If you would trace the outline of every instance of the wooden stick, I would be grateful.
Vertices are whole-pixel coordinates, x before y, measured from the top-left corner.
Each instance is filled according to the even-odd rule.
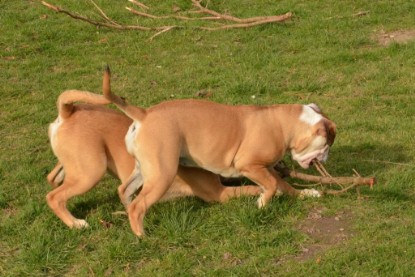
[[[233,24],[225,25],[217,27],[199,27],[199,29],[206,30],[210,31],[223,30],[238,28],[247,28],[256,26],[269,23],[280,22],[286,21],[292,17],[292,13],[288,11],[288,13],[279,16],[275,16],[262,20],[246,23]]]
[[[290,169],[280,164],[276,164],[275,169],[284,177],[290,177],[300,179],[304,181],[313,182],[323,184],[333,184],[337,183],[345,185],[350,184],[355,185],[353,186],[360,185],[367,185],[371,187],[376,183],[376,177],[363,177],[359,176],[353,177],[341,177],[319,176],[311,175],[298,172]]]
[[[195,17],[195,18],[177,15],[158,16],[144,12],[141,12],[129,7],[126,7],[127,10],[136,15],[159,20],[173,18],[179,20],[225,20],[235,22],[235,24],[230,24],[213,27],[189,27],[189,28],[212,31],[221,30],[225,30],[237,28],[247,28],[269,23],[280,22],[290,19],[293,14],[289,12],[283,15],[254,17],[242,19],[229,15],[219,13],[202,6],[198,0],[192,0],[193,5],[198,8],[200,12],[211,15],[207,17]],[[157,31],[157,33],[152,36],[150,40],[159,35],[175,28],[185,28],[182,26],[165,26],[147,27],[139,25],[124,25],[120,24],[109,17],[105,13],[93,0],[90,0],[91,2],[98,11],[104,22],[98,21],[75,13],[49,3],[43,0],[41,4],[56,12],[65,14],[71,17],[71,18],[83,21],[93,25],[121,30]],[[135,0],[130,0],[128,1],[144,9],[148,9],[150,8]]]
[[[128,7],[126,7],[127,10],[136,15],[153,19],[169,19],[188,20],[218,20],[222,18],[218,17],[190,17],[174,15],[161,16],[157,16],[152,14],[147,13],[138,11],[132,8]]]
[[[332,177],[324,167],[318,160],[316,160],[312,163],[322,176],[328,177]],[[340,183],[336,181],[335,183],[342,189],[344,189],[344,188],[343,184],[340,184]]]
[[[281,176],[283,178],[289,177],[302,180],[307,182],[311,182],[315,184],[295,184],[299,187],[310,188],[320,187],[324,187],[322,193],[332,195],[338,195],[348,191],[353,188],[355,188],[360,196],[359,187],[367,184],[371,189],[376,182],[376,177],[362,177],[357,172],[357,176],[349,177],[316,176],[302,173],[288,168],[282,163],[278,163],[274,168]],[[229,186],[236,186],[241,185],[241,179],[233,178],[221,178],[221,182]],[[324,185],[333,185],[336,184],[340,186],[340,189],[337,190],[325,188]],[[324,171],[328,172],[325,169],[321,171],[325,175]],[[320,164],[321,168],[323,166]]]
[[[89,1],[95,6],[95,7],[103,18],[108,22],[115,25],[121,25],[117,23],[107,16],[103,10],[92,0]]]
[[[149,8],[149,7],[140,2],[133,0],[129,0],[129,2],[130,2],[140,7],[140,8],[148,10]]]
[[[332,177],[324,167],[319,161],[314,161],[313,164],[322,176],[328,177]]]
[[[286,21],[292,17],[292,13],[287,13],[282,15],[274,16],[256,17],[244,19],[240,19],[235,17],[221,14],[210,10],[209,14],[215,15],[211,17],[191,17],[172,15],[162,16],[158,16],[138,11],[130,7],[126,7],[127,10],[136,15],[153,19],[171,19],[171,18],[179,20],[225,20],[237,22],[239,23],[235,24],[231,24],[223,25],[216,27],[193,27],[193,28],[210,31],[223,30],[237,28],[247,28],[263,24],[278,22]]]
[[[42,1],[41,4],[52,10],[56,11],[56,12],[65,14],[75,19],[77,19],[91,24],[96,26],[100,26],[110,28],[122,30],[130,30],[153,31],[157,31],[164,30],[167,28],[174,29],[172,28],[176,28],[179,26],[164,26],[150,27],[146,27],[138,25],[122,25],[113,21],[109,22],[103,22],[97,21],[81,15],[68,11],[57,6],[51,4],[44,1]]]
[[[174,27],[169,26],[171,27],[166,27],[166,28],[158,32],[149,38],[149,41],[151,41],[157,36],[162,34],[163,33],[168,31],[172,29]]]
[[[192,4],[196,7],[203,13],[209,14],[222,19],[239,23],[248,23],[264,21],[269,22],[275,22],[280,20],[280,16],[264,16],[247,18],[243,19],[239,18],[229,15],[219,13],[202,6],[198,0],[192,0]]]

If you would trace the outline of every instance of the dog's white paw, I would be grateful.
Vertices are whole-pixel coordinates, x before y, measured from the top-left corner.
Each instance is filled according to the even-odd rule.
[[[85,220],[81,219],[76,219],[73,224],[73,228],[79,229],[88,228],[89,226],[89,225]]]
[[[317,197],[317,198],[322,196],[322,193],[315,189],[304,189],[300,191],[299,198],[302,199],[306,198],[307,197]]]
[[[278,188],[275,194],[276,197],[279,197],[283,195],[283,192],[280,190]]]
[[[262,194],[261,194],[257,201],[257,205],[259,209],[260,207],[260,209],[264,207],[264,202],[262,198]]]

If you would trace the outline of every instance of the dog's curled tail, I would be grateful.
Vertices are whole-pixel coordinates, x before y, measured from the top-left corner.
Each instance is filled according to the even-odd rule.
[[[103,94],[105,98],[109,101],[113,103],[129,117],[134,120],[136,120],[140,121],[145,117],[146,113],[145,109],[138,107],[130,105],[122,98],[116,95],[111,92],[110,79],[110,70],[108,65],[107,65],[104,72],[103,81]]]
[[[73,112],[75,102],[82,102],[92,104],[103,105],[111,103],[110,101],[101,95],[92,93],[87,91],[75,90],[68,90],[63,92],[62,92],[58,98],[57,102],[57,106],[59,114],[62,119],[69,118]]]

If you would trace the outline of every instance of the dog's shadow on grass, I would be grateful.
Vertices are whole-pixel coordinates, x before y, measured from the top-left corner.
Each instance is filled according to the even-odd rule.
[[[86,218],[94,213],[94,210],[101,210],[102,214],[103,220],[111,220],[115,218],[111,215],[114,213],[125,212],[125,208],[121,203],[115,188],[114,191],[108,191],[105,193],[100,193],[88,192],[84,195],[77,198],[72,199],[71,202],[73,203],[69,209],[74,216],[78,218]],[[179,198],[168,201],[160,201],[156,207],[155,210],[165,207],[169,207],[170,203],[175,201],[179,204],[179,200],[188,199],[187,201],[181,201],[179,205],[183,206],[186,210],[186,205],[190,205],[192,212],[196,212],[201,209],[210,205],[211,204],[206,202],[196,197],[182,197],[184,198]],[[99,189],[99,183],[95,189],[95,190]],[[121,217],[117,215],[116,218],[123,218]]]
[[[96,209],[105,210],[109,211],[107,218],[111,216],[111,213],[119,211],[125,211],[124,206],[122,205],[115,188],[114,187],[114,191],[109,191],[106,193],[100,193],[98,194],[91,191],[82,196],[75,198],[71,201],[73,203],[70,208],[71,212],[75,217],[80,218],[85,218],[92,214]],[[99,189],[99,183],[96,189],[100,190]]]
[[[409,170],[415,171],[415,166],[412,157],[408,156],[409,149],[407,145],[395,144],[367,143],[337,146],[332,149],[328,163],[328,167],[334,166],[335,170],[335,175],[351,175],[353,168],[363,176],[375,176],[377,180],[374,190],[376,197],[379,201],[389,201],[393,200],[398,201],[414,201],[408,190],[409,189],[404,178],[401,182],[396,177],[404,171],[404,175]],[[390,183],[392,177],[394,181]]]
[[[396,144],[365,143],[364,143],[361,144],[333,146],[330,152],[329,159],[327,162],[328,167],[334,166],[338,170],[344,170],[342,169],[350,170],[354,169],[369,174],[371,173],[378,174],[392,169],[398,166],[411,166],[411,158],[406,154],[409,150],[404,145]]]

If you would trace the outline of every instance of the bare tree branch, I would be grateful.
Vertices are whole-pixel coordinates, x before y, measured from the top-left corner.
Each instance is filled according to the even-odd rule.
[[[172,26],[171,28],[167,27],[164,29],[158,32],[151,37],[150,36],[149,41],[152,41],[156,36],[161,35],[161,34],[170,30],[174,27]]]
[[[92,0],[89,1],[95,6],[95,7],[99,12],[102,17],[108,22],[115,25],[120,25],[108,17],[100,7]]]
[[[196,0],[192,0],[192,4],[199,9],[200,12],[212,15],[218,18],[225,20],[236,22],[242,24],[247,23],[260,22],[264,22],[259,24],[261,24],[273,22],[280,22],[289,19],[292,15],[291,13],[287,13],[285,15],[281,16],[266,16],[254,17],[243,19],[238,18],[230,15],[222,14],[202,6],[200,3],[201,1]],[[289,14],[288,18],[287,16]]]
[[[149,8],[149,7],[145,5],[140,2],[133,0],[127,0],[130,2],[138,6],[143,9],[148,10]]]
[[[169,19],[188,20],[217,20],[222,19],[219,17],[190,17],[174,15],[160,16],[158,16],[150,14],[143,12],[141,12],[129,7],[126,7],[127,10],[136,15],[149,18],[156,19]]]
[[[285,21],[291,18],[292,17],[292,13],[290,12],[283,15],[270,17],[262,20],[245,23],[234,24],[224,25],[217,27],[198,27],[203,30],[213,31],[220,30],[224,30],[238,28],[247,28],[256,26],[269,23],[280,22]]]
[[[92,19],[72,12],[51,4],[44,1],[40,2],[48,8],[55,11],[56,12],[65,14],[71,17],[72,18],[86,22],[96,26],[98,26],[116,29],[123,30],[130,30],[153,31],[159,31],[167,29],[179,28],[179,26],[167,26],[147,27],[139,25],[123,25],[110,20],[112,22],[103,22],[97,21]]]
[[[322,176],[318,176],[306,174],[292,170],[286,167],[280,163],[275,166],[275,169],[280,173],[282,177],[289,177],[304,180],[302,181],[317,183],[315,184],[309,184],[303,186],[310,187],[314,187],[324,185],[330,185],[337,184],[341,186],[341,190],[332,190],[328,189],[323,192],[329,194],[335,195],[343,193],[353,188],[357,188],[360,186],[368,186],[372,188],[376,182],[376,177],[362,177],[355,171],[357,176],[347,177],[332,177],[323,166],[320,162],[314,162],[315,167],[321,172]]]
[[[198,9],[196,12],[202,14],[206,14],[210,16],[198,17],[191,17],[180,15],[169,15],[161,16],[155,15],[145,12],[139,11],[130,7],[125,7],[128,11],[138,16],[149,18],[157,20],[172,19],[183,21],[213,21],[211,20],[236,22],[232,24],[227,24],[211,27],[200,26],[188,28],[212,31],[221,30],[225,30],[237,28],[247,28],[265,24],[285,21],[293,17],[291,12],[282,15],[253,17],[242,19],[229,15],[219,13],[201,5],[200,1],[196,0],[191,0],[194,7]],[[91,2],[98,11],[99,15],[103,18],[103,21],[98,21],[51,4],[45,1],[40,2],[46,7],[58,13],[62,13],[67,15],[74,19],[80,20],[96,26],[123,30],[157,31],[150,39],[150,40],[161,34],[176,28],[186,28],[183,26],[174,25],[149,27],[138,25],[124,25],[119,23],[112,19],[92,0],[90,0]],[[149,10],[149,7],[135,0],[127,0],[131,3],[145,10]]]

